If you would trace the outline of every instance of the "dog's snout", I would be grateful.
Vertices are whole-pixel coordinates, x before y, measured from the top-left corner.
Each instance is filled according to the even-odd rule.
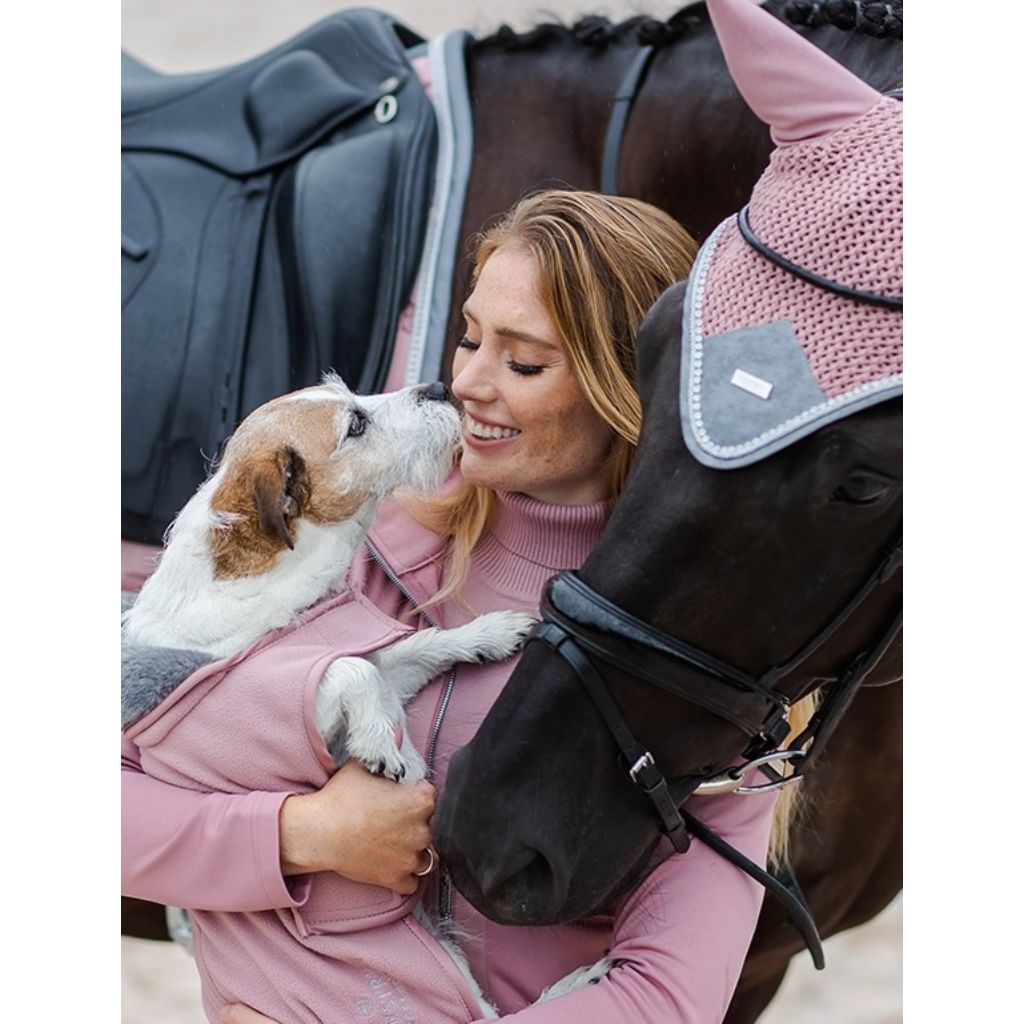
[[[419,401],[450,401],[450,393],[448,388],[441,382],[437,381],[419,387],[417,397]]]

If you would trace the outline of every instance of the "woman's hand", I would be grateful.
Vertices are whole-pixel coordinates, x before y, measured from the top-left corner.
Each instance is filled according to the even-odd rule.
[[[430,823],[435,804],[435,787],[424,781],[408,786],[369,774],[360,764],[351,759],[316,793],[288,797],[282,806],[279,823],[281,869],[286,876],[328,870],[355,881],[382,886],[404,895],[414,893],[420,880],[416,873],[434,862],[425,853],[431,842]]]

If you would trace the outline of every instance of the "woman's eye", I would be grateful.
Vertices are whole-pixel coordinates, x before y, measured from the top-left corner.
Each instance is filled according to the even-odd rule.
[[[364,433],[368,423],[368,419],[364,413],[359,410],[355,410],[352,414],[347,434],[348,437],[356,437],[360,436]]]
[[[894,482],[890,478],[868,471],[859,470],[851,473],[844,482],[832,494],[830,500],[856,506],[872,505],[882,500],[889,492]]]
[[[511,370],[517,374],[526,375],[535,375],[540,373],[545,367],[541,365],[523,364],[510,359],[508,364]]]
[[[468,337],[464,336],[456,342],[456,347],[472,351],[476,351],[479,347],[479,343],[472,342]]]

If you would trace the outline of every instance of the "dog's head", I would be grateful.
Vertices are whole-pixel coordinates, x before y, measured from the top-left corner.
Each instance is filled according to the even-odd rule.
[[[258,574],[271,568],[283,550],[294,548],[302,521],[328,526],[358,519],[364,527],[377,503],[397,489],[429,490],[438,487],[451,467],[453,451],[459,435],[459,418],[442,384],[420,385],[384,395],[355,396],[337,375],[325,375],[324,383],[277,398],[256,409],[241,423],[228,442],[210,485],[209,507],[215,519],[210,531],[210,548],[216,578],[227,579]]]

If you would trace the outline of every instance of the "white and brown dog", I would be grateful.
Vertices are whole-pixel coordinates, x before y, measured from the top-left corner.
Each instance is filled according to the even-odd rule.
[[[122,725],[132,722],[158,704],[190,671],[207,661],[232,655],[345,585],[346,575],[382,500],[400,488],[426,492],[440,485],[450,468],[459,433],[459,417],[442,384],[421,385],[385,395],[355,396],[337,375],[326,375],[323,384],[274,399],[251,413],[231,436],[218,467],[174,520],[158,567],[122,617]],[[402,706],[429,681],[458,661],[501,660],[518,650],[533,621],[521,613],[498,611],[451,630],[425,629],[365,658],[339,658],[326,670],[318,691],[317,724],[331,754],[339,763],[351,755],[373,772],[410,783],[424,778],[424,762],[407,738]]]

